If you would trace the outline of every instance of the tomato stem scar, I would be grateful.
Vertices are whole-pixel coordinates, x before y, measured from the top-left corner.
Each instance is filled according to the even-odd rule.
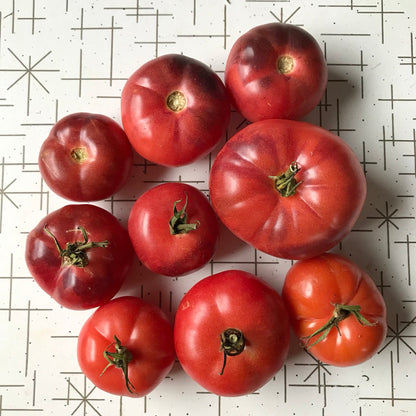
[[[134,394],[136,393],[132,391],[135,389],[133,385],[130,381],[128,377],[128,366],[133,357],[132,354],[126,347],[122,346],[120,341],[115,334],[114,336],[115,342],[111,343],[104,351],[104,357],[108,362],[108,363],[100,375],[101,377],[110,366],[114,366],[121,369],[123,373],[125,380],[126,387],[130,393]],[[114,344],[115,352],[109,352],[108,349]]]
[[[69,266],[84,267],[88,265],[88,257],[86,251],[91,248],[100,247],[107,247],[109,243],[107,240],[100,242],[92,242],[88,241],[88,236],[86,231],[84,227],[78,226],[75,231],[81,231],[84,239],[83,241],[78,241],[71,243],[67,241],[65,249],[62,249],[57,239],[53,233],[48,230],[47,226],[46,224],[43,228],[46,233],[53,239],[56,247],[58,251],[59,255],[62,259],[62,266],[65,267]]]
[[[229,328],[224,331],[220,334],[221,345],[220,349],[223,353],[223,363],[222,368],[219,375],[223,375],[226,366],[227,356],[235,356],[240,354],[244,350],[245,346],[245,339],[243,334],[240,330],[233,328]]]
[[[171,92],[167,97],[166,100],[166,104],[169,109],[174,112],[179,112],[183,110],[186,106],[186,98],[184,94],[180,91],[175,91]]]
[[[269,176],[269,178],[273,179],[275,189],[284,197],[293,196],[296,192],[297,187],[302,183],[302,181],[298,182],[296,181],[295,176],[298,172],[300,168],[297,162],[292,162],[287,170],[283,173],[279,175],[273,176]]]
[[[339,326],[339,322],[347,318],[352,314],[362,326],[371,326],[376,325],[376,322],[373,323],[367,320],[361,313],[361,305],[350,305],[334,304],[334,309],[332,317],[320,328],[315,331],[311,334],[307,336],[302,337],[302,339],[306,339],[305,347],[308,349],[325,339],[333,328],[336,328],[340,336],[342,336]],[[314,343],[309,344],[312,338],[319,335],[318,339],[313,342]]]
[[[77,163],[80,164],[86,161],[88,157],[88,153],[85,147],[77,147],[72,149],[70,154],[71,154],[72,159]]]
[[[291,56],[287,55],[282,55],[277,58],[276,66],[277,68],[277,72],[284,74],[290,73],[293,70],[294,66],[294,60]]]

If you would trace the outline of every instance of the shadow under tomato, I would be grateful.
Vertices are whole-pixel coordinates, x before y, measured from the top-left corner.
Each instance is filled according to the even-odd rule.
[[[125,185],[115,196],[119,199],[135,201],[139,196],[147,190],[155,185],[155,184],[163,182],[172,168],[170,168],[147,161],[135,152],[130,178]]]
[[[216,251],[214,255],[214,262],[219,264],[222,263],[226,264],[239,263],[244,262],[249,263],[254,261],[254,248],[236,236],[219,220],[220,226],[220,233],[219,242]]]
[[[328,81],[326,89],[318,105],[309,113],[302,118],[302,120],[320,126],[329,130],[342,137],[345,131],[354,130],[348,124],[351,119],[351,111],[356,111],[360,109],[359,104],[363,97],[364,91],[364,87],[362,83],[362,75],[359,71],[347,72],[340,67],[336,66],[328,66]],[[340,131],[336,131],[338,127]],[[344,120],[344,113],[346,117]]]

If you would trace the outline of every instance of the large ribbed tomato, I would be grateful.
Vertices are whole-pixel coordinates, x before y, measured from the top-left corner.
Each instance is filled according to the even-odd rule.
[[[237,236],[263,252],[282,258],[297,259],[315,256],[328,250],[342,240],[352,228],[360,213],[366,197],[366,181],[360,162],[350,147],[336,135],[322,128],[305,122],[288,120],[265,120],[250,124],[231,138],[220,151],[213,164],[210,175],[210,195],[212,204],[222,222]]]

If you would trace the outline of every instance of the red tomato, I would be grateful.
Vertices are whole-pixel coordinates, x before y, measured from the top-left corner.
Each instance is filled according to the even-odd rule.
[[[173,365],[175,357],[172,327],[162,310],[142,299],[130,296],[124,296],[112,300],[96,310],[83,326],[78,337],[77,352],[79,366],[88,379],[99,388],[112,394],[134,397],[141,397],[146,395],[156,388],[170,371]]]
[[[366,197],[366,181],[359,161],[354,153],[339,137],[324,129],[305,122],[286,120],[266,120],[253,123],[237,133],[223,147],[214,162],[210,174],[210,195],[212,204],[220,219],[237,236],[263,252],[282,258],[297,259],[315,256],[328,250],[342,240],[352,228],[360,213]]]
[[[197,60],[182,55],[170,54],[159,57],[148,62],[131,75],[122,92],[121,101],[122,122],[128,137],[136,151],[146,159],[165,166],[179,166],[188,164],[208,154],[224,135],[230,116],[230,103],[224,84],[212,69]]]
[[[260,388],[269,381],[282,366],[287,356],[289,345],[289,319],[283,302],[279,294],[262,280],[247,272],[236,270],[229,270],[202,279],[189,290],[181,301],[176,314],[174,329],[174,339],[177,356],[183,368],[188,375],[208,391],[223,396],[237,396],[247,394]]]
[[[145,266],[156,273],[169,276],[179,276],[195,270],[206,264],[213,256],[217,245],[219,234],[219,226],[217,218],[208,200],[202,192],[190,185],[172,182],[159,185],[149,190],[140,196],[132,207],[129,218],[128,229],[132,243],[138,257]]]
[[[100,200],[109,197],[121,189],[129,177],[133,161],[133,152],[130,144],[123,130],[115,121],[104,115],[85,113],[74,113],[63,118],[56,123],[41,147],[39,157],[39,166],[40,172],[47,185],[58,195],[72,201],[84,202]]]
[[[62,306],[72,309],[86,309],[96,307],[108,301],[118,292],[130,269],[134,258],[134,253],[127,231],[110,212],[93,205],[82,204],[78,205],[67,205],[49,214],[29,233],[26,243],[26,263],[30,272],[40,287]]]
[[[325,90],[327,83],[327,66],[322,52],[317,42],[310,34],[300,27],[288,24],[278,23],[270,23],[255,27],[240,37],[233,46],[228,57],[225,70],[225,84],[231,95],[232,101],[236,109],[246,118],[250,121],[255,121],[274,118],[299,119],[311,111],[319,102]]]
[[[282,295],[289,312],[290,319],[296,336],[300,338],[313,356],[325,363],[336,366],[350,366],[359,364],[367,360],[376,353],[385,339],[387,330],[386,317],[386,308],[384,300],[370,276],[351,261],[340,255],[327,253],[311,259],[301,260],[293,265],[287,274],[284,285]]]

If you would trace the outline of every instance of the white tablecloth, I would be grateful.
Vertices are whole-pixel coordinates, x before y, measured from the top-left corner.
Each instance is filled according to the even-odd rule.
[[[193,415],[322,415],[396,416],[416,413],[416,222],[415,217],[416,153],[416,3],[412,0],[188,0],[176,1],[140,0],[2,0],[0,7],[0,243],[1,251],[0,274],[0,415],[134,415],[141,414],[174,416]],[[41,144],[56,121],[69,113],[80,111],[103,113],[120,122],[119,101],[122,87],[130,74],[148,60],[166,53],[183,53],[209,64],[223,79],[226,57],[234,41],[254,25],[277,21],[300,25],[316,38],[324,51],[329,68],[328,87],[320,105],[305,119],[337,133],[353,148],[362,164],[368,183],[368,196],[362,213],[351,234],[334,250],[351,258],[373,277],[387,303],[389,328],[387,339],[379,353],[366,363],[352,368],[336,368],[320,364],[293,341],[287,362],[275,378],[255,394],[237,398],[222,398],[206,392],[185,374],[178,363],[160,386],[145,398],[129,399],[109,395],[94,387],[81,373],[76,360],[77,333],[91,311],[74,312],[61,308],[40,289],[30,276],[23,259],[26,234],[48,213],[68,203],[51,192],[42,180],[37,165],[37,155]],[[121,293],[138,295],[160,306],[173,321],[175,309],[184,293],[199,279],[212,273],[231,268],[247,270],[263,278],[280,291],[289,262],[265,255],[247,246],[222,227],[221,242],[213,261],[191,276],[175,279],[154,275],[137,264]],[[220,145],[211,156],[183,168],[168,169],[147,163],[137,154],[131,179],[125,188],[111,199],[95,203],[114,213],[125,225],[131,205],[143,191],[156,184],[172,180],[187,182],[207,192],[210,165]],[[227,134],[231,137],[241,126],[242,118],[234,112]]]

